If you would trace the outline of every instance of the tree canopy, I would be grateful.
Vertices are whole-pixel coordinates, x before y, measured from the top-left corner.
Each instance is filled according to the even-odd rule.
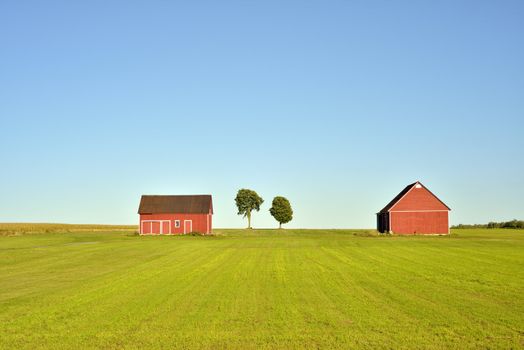
[[[293,217],[293,211],[290,203],[288,199],[284,197],[280,196],[276,196],[272,202],[272,206],[269,210],[271,214],[279,223],[279,229],[282,225],[291,221]]]
[[[240,189],[237,194],[235,200],[238,210],[238,215],[242,215],[248,218],[248,228],[251,228],[251,214],[252,210],[259,211],[261,206],[264,201],[255,191],[248,189]]]

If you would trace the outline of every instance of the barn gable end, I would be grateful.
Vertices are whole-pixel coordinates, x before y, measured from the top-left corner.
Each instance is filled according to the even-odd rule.
[[[451,209],[421,183],[418,181],[407,186],[377,214],[377,230],[382,233],[386,232],[404,234],[449,234],[449,216],[448,214]]]
[[[451,209],[445,204],[429,190],[418,181],[411,186],[409,190],[390,207],[389,212],[393,211],[432,210],[437,210],[448,211]]]

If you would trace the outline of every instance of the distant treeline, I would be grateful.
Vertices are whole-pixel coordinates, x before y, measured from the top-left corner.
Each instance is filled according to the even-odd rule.
[[[487,224],[461,224],[453,226],[451,227],[456,229],[477,228],[505,228],[520,229],[524,229],[524,220],[518,220],[514,220],[505,222],[490,222]]]

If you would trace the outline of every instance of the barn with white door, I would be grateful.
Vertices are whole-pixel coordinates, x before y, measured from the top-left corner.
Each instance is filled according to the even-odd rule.
[[[140,235],[154,235],[187,234],[193,232],[208,234],[212,233],[212,222],[213,208],[211,195],[142,195],[140,203],[138,213],[140,217],[139,228]]]

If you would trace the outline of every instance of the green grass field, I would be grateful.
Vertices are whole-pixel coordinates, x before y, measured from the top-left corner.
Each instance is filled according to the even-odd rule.
[[[378,237],[369,231],[347,230],[216,230],[217,237],[142,237],[134,235],[132,228],[116,231],[79,231],[35,234],[0,237],[0,349],[139,348],[226,348],[249,349],[272,348],[396,348],[462,349],[467,348],[524,348],[524,231],[502,229],[486,230],[455,230],[451,236],[411,237]]]

